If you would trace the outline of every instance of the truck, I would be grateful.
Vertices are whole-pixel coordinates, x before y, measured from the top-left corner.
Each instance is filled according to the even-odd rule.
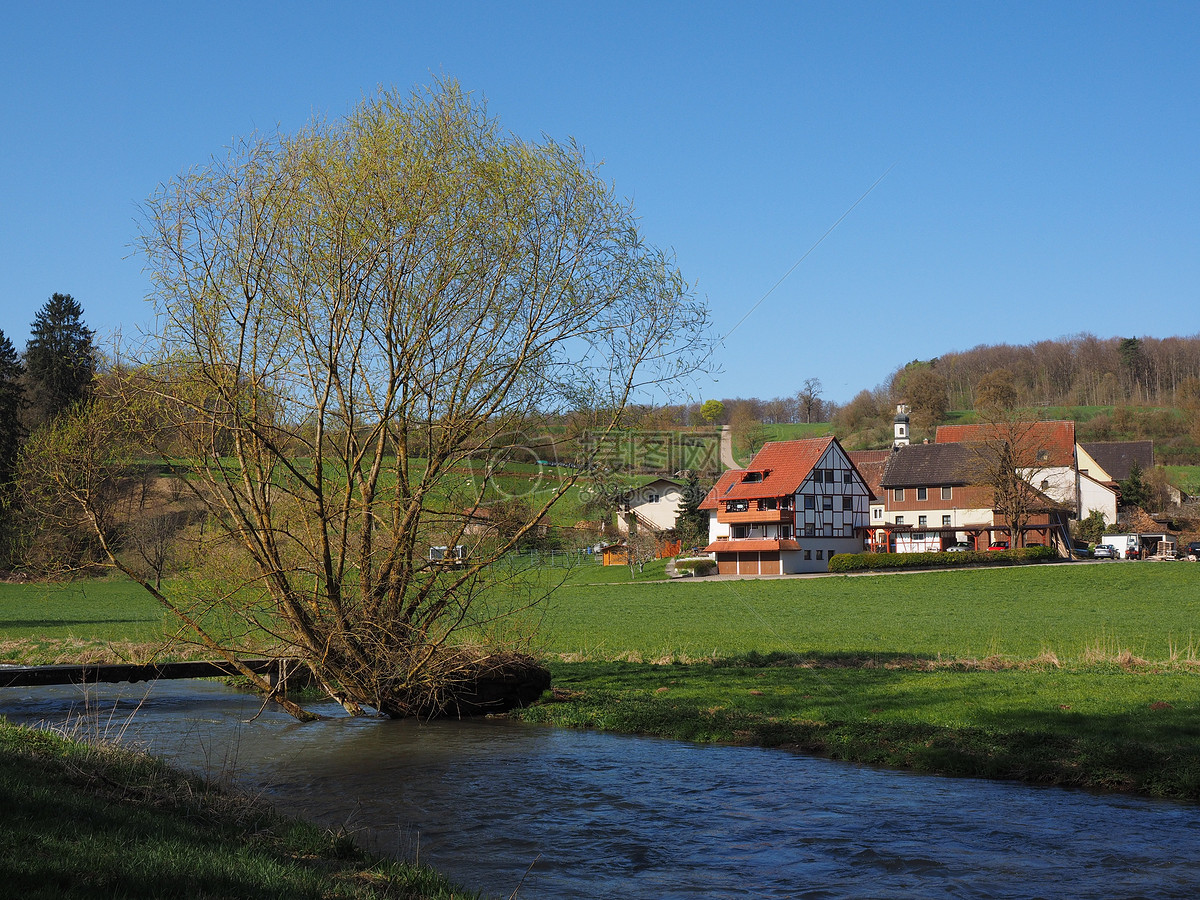
[[[1104,534],[1098,544],[1111,546],[1116,550],[1116,559],[1136,559],[1140,557],[1141,551],[1141,543],[1139,534]]]

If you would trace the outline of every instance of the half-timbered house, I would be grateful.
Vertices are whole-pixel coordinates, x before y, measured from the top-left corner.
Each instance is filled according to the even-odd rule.
[[[699,507],[710,515],[709,544],[705,550],[715,555],[720,574],[781,574],[827,571],[828,560],[837,553],[862,552],[872,497],[869,487],[835,437],[766,443],[744,470],[727,470]]]

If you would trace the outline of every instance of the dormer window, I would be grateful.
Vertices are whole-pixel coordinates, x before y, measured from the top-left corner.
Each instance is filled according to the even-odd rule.
[[[759,483],[763,481],[763,473],[758,471],[747,471],[742,479],[743,483]]]

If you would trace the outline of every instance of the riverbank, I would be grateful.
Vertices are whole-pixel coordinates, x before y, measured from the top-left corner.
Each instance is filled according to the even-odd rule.
[[[278,815],[265,804],[176,772],[153,758],[118,749],[75,742],[52,733],[27,729],[0,720],[0,861],[6,895],[28,898],[189,898],[196,897],[279,898],[447,900],[477,896],[455,888],[433,870],[367,856],[349,836],[333,834],[306,823]]]
[[[1200,686],[1193,668],[1109,663],[1069,670],[1050,660],[1020,664],[998,661],[933,661],[910,658],[782,657],[772,660],[756,658],[708,663],[670,664],[583,662],[551,664],[555,692],[537,705],[513,714],[523,721],[697,741],[795,749],[836,759],[939,775],[975,777],[1134,793],[1187,802],[1200,802],[1200,726],[1197,691]]]

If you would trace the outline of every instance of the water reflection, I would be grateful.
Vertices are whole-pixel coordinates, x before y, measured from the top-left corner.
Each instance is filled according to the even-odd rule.
[[[252,698],[206,682],[168,682],[155,687],[103,686],[85,695],[77,688],[10,689],[0,693],[0,713],[17,722],[59,724],[74,720],[76,731],[116,735],[211,776],[233,772],[242,785],[332,827],[354,829],[380,850],[429,862],[474,889],[505,898],[518,886],[520,898],[710,898],[744,896],[779,898],[928,896],[965,897],[1194,897],[1200,889],[1200,809],[1192,806],[962,779],[943,779],[886,772],[776,751],[706,746],[488,721],[430,724],[344,719],[302,726]]]

